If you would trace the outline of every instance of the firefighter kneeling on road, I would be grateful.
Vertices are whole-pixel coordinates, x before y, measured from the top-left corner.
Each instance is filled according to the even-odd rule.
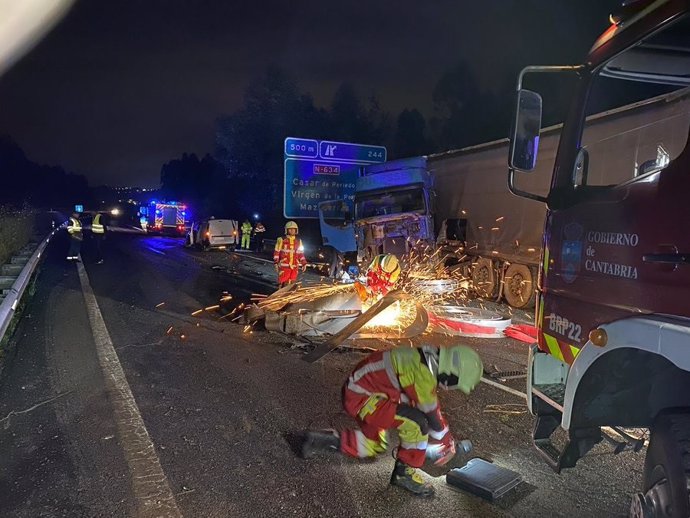
[[[401,273],[401,267],[398,258],[393,254],[380,254],[373,259],[367,270],[366,277],[367,281],[366,286],[359,282],[355,282],[355,288],[363,302],[371,298],[375,298],[380,295],[384,296],[396,285]]]
[[[278,283],[280,288],[296,281],[299,267],[304,273],[307,263],[304,254],[304,249],[301,240],[297,237],[298,231],[298,225],[293,221],[288,221],[285,226],[285,236],[277,239],[273,257],[276,271],[278,274]]]
[[[339,434],[331,431],[307,431],[302,448],[303,457],[308,458],[319,452],[341,452],[349,456],[363,458],[372,457],[387,450],[386,431],[396,427],[400,441],[390,483],[403,488],[419,496],[432,497],[435,489],[429,484],[424,482],[416,468],[421,467],[428,456],[434,459],[436,465],[447,464],[455,455],[455,442],[440,408],[437,396],[437,386],[447,390],[458,389],[468,395],[479,382],[483,372],[482,362],[477,353],[469,347],[459,346],[441,348],[426,346],[419,348],[400,348],[374,353],[358,364],[343,387],[343,407],[358,422],[360,429],[343,431]],[[467,453],[471,448],[470,441],[461,441],[461,447]]]

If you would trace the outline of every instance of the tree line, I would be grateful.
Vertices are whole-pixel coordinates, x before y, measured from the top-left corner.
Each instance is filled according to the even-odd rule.
[[[2,183],[0,190],[0,204],[9,207],[19,207],[26,204],[35,207],[49,208],[54,207],[68,208],[73,206],[76,200],[87,205],[91,200],[91,193],[86,178],[82,175],[69,172],[59,166],[41,165],[27,158],[22,149],[9,136],[0,136],[0,176]]]
[[[301,90],[293,77],[282,69],[271,67],[246,88],[242,106],[233,113],[217,118],[215,130],[215,147],[213,153],[202,157],[187,153],[164,164],[161,170],[161,186],[163,195],[172,199],[184,199],[206,215],[244,217],[258,213],[265,220],[278,225],[282,218],[283,174],[283,141],[289,136],[387,146],[389,160],[448,150],[507,136],[512,99],[511,85],[507,84],[496,93],[481,91],[465,64],[461,63],[442,77],[433,91],[434,115],[427,120],[417,108],[405,108],[396,117],[384,109],[376,96],[363,97],[351,83],[343,83],[335,92],[328,107],[318,107],[310,94]]]

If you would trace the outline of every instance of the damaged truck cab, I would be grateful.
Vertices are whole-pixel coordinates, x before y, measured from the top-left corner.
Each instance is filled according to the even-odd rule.
[[[372,258],[381,253],[390,253],[401,256],[410,251],[412,247],[422,244],[434,245],[433,210],[434,191],[431,178],[426,167],[426,156],[408,158],[364,167],[361,175],[358,179],[355,200],[355,233],[357,242],[358,260],[363,264],[368,264]]]
[[[637,450],[643,443],[619,427],[648,428],[650,432],[641,492],[634,496],[631,513],[636,516],[690,516],[690,308],[690,151],[688,144],[690,120],[690,3],[686,0],[626,1],[622,14],[611,17],[612,25],[595,43],[583,65],[556,67],[527,67],[518,80],[516,116],[511,137],[509,187],[514,194],[547,204],[536,313],[540,342],[531,351],[528,370],[528,404],[536,419],[533,442],[555,470],[572,467],[602,438],[602,426],[617,433],[621,441],[619,451],[628,445]],[[573,76],[575,91],[562,131],[549,194],[542,196],[517,188],[518,180],[537,167],[543,97],[522,87],[522,82],[533,74],[559,74]],[[628,128],[608,128],[587,117],[603,99],[619,98],[626,87],[632,90],[636,104],[607,112],[608,119],[627,116]],[[560,425],[569,435],[564,447],[556,448],[551,437]]]

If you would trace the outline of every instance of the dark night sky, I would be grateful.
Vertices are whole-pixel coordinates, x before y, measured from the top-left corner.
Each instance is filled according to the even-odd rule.
[[[485,0],[481,2],[450,0],[423,2],[417,0],[325,1],[139,0],[80,0],[59,26],[24,59],[0,79],[0,132],[12,136],[35,162],[55,164],[86,175],[91,184],[157,186],[161,164],[185,151],[202,154],[213,149],[214,119],[241,106],[244,87],[272,63],[291,71],[302,89],[312,94],[319,105],[327,105],[340,82],[352,81],[364,96],[375,92],[384,108],[395,114],[404,107],[416,107],[429,116],[432,112],[432,89],[444,72],[463,60],[468,62],[483,89],[491,89],[511,77],[516,67],[528,64],[563,64],[580,61],[594,39],[607,25],[607,15],[619,0]]]

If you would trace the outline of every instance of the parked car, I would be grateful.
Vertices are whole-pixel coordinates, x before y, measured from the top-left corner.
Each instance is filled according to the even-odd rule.
[[[224,249],[228,248],[232,249],[236,248],[238,241],[238,220],[220,219],[211,218],[210,219],[192,223],[186,237],[185,247],[198,247],[204,250],[212,248]]]

